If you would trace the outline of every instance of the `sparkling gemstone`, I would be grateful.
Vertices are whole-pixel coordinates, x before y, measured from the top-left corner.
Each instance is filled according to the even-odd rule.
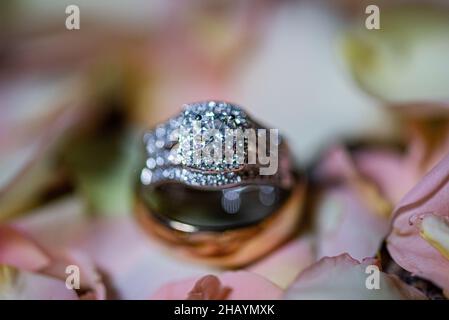
[[[187,165],[196,169],[216,171],[220,171],[224,169],[237,169],[245,164],[239,162],[236,156],[232,161],[227,161],[224,157],[213,158],[213,161],[207,157],[205,162],[200,155],[205,153],[210,154],[210,150],[218,150],[219,147],[226,145],[226,130],[239,128],[243,130],[251,127],[246,119],[246,116],[240,108],[234,105],[225,103],[205,102],[187,105],[183,115],[182,125],[179,129],[185,133],[179,136],[179,143],[180,147],[177,151],[183,165]],[[234,148],[234,145],[226,147],[228,150]],[[211,134],[211,137],[207,138],[207,134]],[[192,158],[196,158],[194,162]]]

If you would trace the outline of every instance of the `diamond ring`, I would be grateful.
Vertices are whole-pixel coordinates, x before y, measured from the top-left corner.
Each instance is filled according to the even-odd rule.
[[[294,170],[290,152],[286,143],[276,129],[267,129],[254,120],[240,107],[234,104],[222,101],[204,101],[185,105],[182,112],[144,134],[143,138],[145,157],[140,173],[138,191],[140,218],[152,233],[176,245],[189,248],[190,253],[221,265],[235,265],[248,263],[248,257],[256,258],[262,254],[258,250],[239,258],[238,251],[243,248],[245,243],[267,234],[266,224],[288,214],[286,229],[291,229],[299,215],[298,208],[303,188],[299,176]],[[291,230],[278,233],[262,247],[270,248],[277,244],[289,234]]]

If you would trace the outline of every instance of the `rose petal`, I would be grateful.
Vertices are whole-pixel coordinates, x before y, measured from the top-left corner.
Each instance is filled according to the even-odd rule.
[[[126,299],[145,299],[164,284],[174,280],[217,272],[216,269],[186,261],[182,261],[182,268],[180,268],[180,258],[172,255],[170,251],[148,236],[131,216],[98,216],[86,215],[82,199],[75,197],[69,197],[42,207],[14,223],[19,227],[35,238],[44,246],[50,247],[59,252],[76,251],[88,256],[101,274],[108,286],[108,297]]]
[[[324,186],[317,200],[315,219],[317,235],[317,254],[318,258],[325,256],[335,256],[346,252],[358,259],[375,255],[384,238],[388,234],[390,221],[390,204],[379,192],[376,184],[361,174],[351,154],[340,146],[333,146],[325,155],[315,171],[315,176]]]
[[[372,256],[376,254],[389,230],[389,220],[383,216],[378,215],[373,208],[369,207],[353,190],[344,186],[340,186],[325,192],[322,198],[317,211],[317,256],[320,258],[326,256],[335,256],[346,252],[357,259],[361,259]]]
[[[96,267],[86,255],[78,251],[68,248],[60,252],[51,252],[52,263],[49,266],[42,270],[42,273],[64,281],[68,275],[66,272],[68,266],[75,266],[79,268],[80,282],[80,289],[82,293],[81,298],[84,299],[105,300],[106,296],[106,290],[101,277]]]
[[[51,237],[50,242],[41,241],[39,245],[30,237],[35,235],[40,241],[39,232],[30,228],[26,228],[27,224],[24,222],[16,222],[15,227],[0,226],[0,264],[12,265],[21,270],[28,270],[62,280],[67,279],[66,268],[70,265],[76,265],[80,270],[80,280],[82,292],[90,293],[95,299],[105,299],[105,289],[97,270],[90,260],[82,253],[72,249],[67,243],[62,247],[62,241],[57,244],[61,247],[55,246],[55,240],[56,232],[47,233],[46,235]],[[40,216],[26,216],[25,221],[33,221]],[[54,228],[61,227],[56,218],[50,221],[55,224]],[[69,212],[73,205],[70,201],[67,201]],[[19,229],[33,231],[27,232],[18,232]],[[49,223],[44,218],[39,222]],[[59,215],[63,215],[63,211],[56,211]],[[74,220],[67,220],[66,223],[69,224]],[[71,234],[65,232],[66,238]],[[45,228],[49,229],[49,225]]]
[[[0,225],[0,265],[7,265],[30,271],[34,271],[42,269],[50,264],[50,258],[47,253],[34,242],[23,234],[11,227]]]
[[[10,267],[0,267],[0,299],[29,300],[27,299],[40,300],[48,300],[52,299],[65,300],[78,300],[78,297],[75,291],[67,288],[65,284],[65,281],[48,276],[40,274],[25,271],[21,271]]]
[[[393,229],[387,240],[387,247],[394,260],[403,268],[419,276],[432,281],[445,290],[449,290],[449,259],[445,253],[447,234],[447,220],[449,216],[449,209],[448,205],[449,193],[449,156],[447,156],[422,179],[402,200],[395,210],[395,218],[393,224]]]
[[[231,290],[226,299],[233,300],[241,300],[250,299],[254,300],[277,299],[281,296],[282,290],[271,282],[255,274],[245,271],[238,271],[234,272],[227,272],[219,276],[218,276],[223,287],[227,287]],[[170,283],[160,288],[150,299],[163,300],[186,299],[189,293],[199,279],[197,277]]]
[[[284,296],[285,299],[297,299],[301,300],[314,299],[349,299],[353,300],[364,299],[427,299],[424,295],[416,289],[407,285],[394,275],[389,275],[382,272],[379,273],[379,289],[368,289],[366,285],[367,279],[374,272],[367,269],[368,266],[376,264],[371,258],[361,263],[352,258],[347,254],[343,254],[335,257],[325,257],[301,273],[294,283],[289,287]]]
[[[231,289],[222,285],[218,277],[211,275],[207,275],[198,280],[195,284],[193,288],[188,294],[187,299],[190,300],[223,300],[228,296],[231,291]]]
[[[267,257],[250,266],[247,270],[253,273],[255,273],[271,281],[282,288],[286,288],[296,277],[299,273],[315,261],[315,255],[312,246],[312,239],[309,237],[300,237],[295,239],[278,249]]]
[[[383,194],[387,197],[391,203],[396,204],[413,186],[419,180],[419,164],[409,157],[393,150],[381,150],[364,150],[354,154],[354,160],[361,174],[373,181],[381,189]]]

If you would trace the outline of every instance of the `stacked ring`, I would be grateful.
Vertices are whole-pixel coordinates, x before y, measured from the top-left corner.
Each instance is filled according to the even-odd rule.
[[[267,138],[268,130],[249,117],[243,109],[235,104],[219,101],[205,101],[186,105],[181,113],[144,134],[145,160],[141,170],[137,193],[138,197],[137,211],[139,219],[150,233],[179,249],[183,253],[211,264],[228,267],[236,267],[250,263],[278,246],[294,232],[299,221],[304,189],[303,180],[294,168],[290,152],[284,139],[277,136],[277,130],[271,129]]]

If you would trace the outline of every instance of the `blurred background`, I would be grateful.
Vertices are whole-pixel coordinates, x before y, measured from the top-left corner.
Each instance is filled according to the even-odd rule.
[[[448,72],[447,64],[441,65],[447,45],[447,15],[435,19],[447,1],[422,1],[431,12],[414,18],[409,12],[410,1],[376,1],[381,9],[381,30],[364,31],[370,40],[346,39],[351,30],[363,29],[366,17],[365,7],[372,2],[343,0],[337,1],[158,1],[81,1],[21,0],[1,2],[0,91],[0,190],[2,218],[21,211],[41,200],[76,189],[82,191],[93,205],[115,212],[128,212],[131,203],[130,172],[136,153],[136,138],[142,130],[175,114],[183,103],[207,99],[223,99],[243,105],[254,117],[272,128],[278,128],[288,139],[301,167],[309,165],[327,145],[353,137],[390,138],[398,132],[397,118],[384,108],[386,104],[408,101],[408,94],[416,91],[415,100],[443,100],[448,97],[445,82]],[[80,30],[68,30],[65,25],[68,5],[77,5],[80,10]],[[405,86],[396,86],[406,76]]]
[[[54,212],[50,220],[38,219],[26,222],[48,243],[61,241],[66,234],[75,234],[83,241],[88,236],[69,219],[70,229],[60,229],[57,224],[73,212],[95,216],[130,216],[133,211],[135,181],[141,150],[142,131],[178,113],[184,103],[209,99],[230,101],[243,106],[252,116],[270,128],[277,128],[287,138],[300,168],[311,168],[329,146],[356,141],[385,144],[412,150],[406,127],[412,124],[423,147],[412,178],[390,198],[392,207],[447,150],[449,91],[449,28],[448,1],[268,0],[231,1],[95,0],[3,0],[0,6],[0,223],[30,213]],[[371,3],[380,7],[380,30],[367,30],[365,9]],[[68,5],[77,5],[80,11],[80,30],[67,30]],[[158,272],[165,273],[165,255],[151,260],[144,266],[162,266]],[[131,277],[143,293],[145,288],[132,269],[122,282],[126,284]],[[128,263],[132,258],[122,260],[94,242],[115,263]],[[148,279],[155,288],[162,283],[157,275]],[[124,297],[139,296],[131,288]],[[46,206],[64,198],[61,206]],[[395,169],[400,181],[406,176]],[[52,225],[52,232],[44,232],[47,225]],[[173,262],[170,266],[173,275],[177,274]],[[415,118],[433,120],[421,122]]]

